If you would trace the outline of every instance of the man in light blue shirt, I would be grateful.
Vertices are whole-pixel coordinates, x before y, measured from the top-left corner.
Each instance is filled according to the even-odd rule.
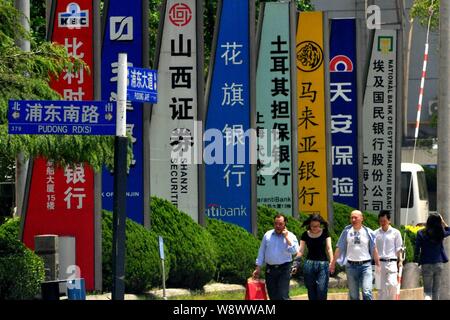
[[[289,300],[289,292],[290,272],[292,260],[292,256],[297,254],[299,248],[298,241],[295,235],[286,229],[286,217],[278,213],[274,219],[274,229],[267,231],[262,240],[256,262],[256,268],[253,273],[253,278],[259,278],[261,267],[266,263],[266,271],[265,273],[267,290],[271,300]]]

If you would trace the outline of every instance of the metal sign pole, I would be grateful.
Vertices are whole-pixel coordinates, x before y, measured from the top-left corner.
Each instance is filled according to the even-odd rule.
[[[117,109],[115,146],[114,159],[114,188],[113,211],[113,244],[112,249],[113,267],[112,300],[124,300],[125,282],[125,235],[126,213],[126,195],[127,163],[127,150],[128,140],[126,134],[126,106],[127,84],[127,53],[119,53],[117,92]]]

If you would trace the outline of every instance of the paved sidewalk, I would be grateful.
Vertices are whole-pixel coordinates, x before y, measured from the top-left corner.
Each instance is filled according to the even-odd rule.
[[[419,287],[421,288],[405,289],[401,289],[400,294],[400,300],[423,300],[423,287]],[[348,293],[344,292],[345,293],[329,293],[328,296],[328,300],[348,300]],[[307,294],[303,294],[305,295],[294,296],[296,297],[291,297],[292,300],[308,300]],[[374,295],[374,296],[375,301],[378,297],[378,294],[375,290]]]

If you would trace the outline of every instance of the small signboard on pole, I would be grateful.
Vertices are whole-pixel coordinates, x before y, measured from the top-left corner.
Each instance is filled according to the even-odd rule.
[[[165,258],[164,253],[164,245],[162,236],[159,236],[159,253],[161,261],[162,271],[162,276],[163,294],[163,299],[166,300],[167,300],[166,294],[165,281],[165,266],[164,262]]]
[[[116,127],[115,102],[102,101],[55,101],[33,100],[9,100],[8,123],[9,134],[40,134],[63,135],[115,135]]]
[[[128,75],[127,100],[130,101],[157,103],[157,71],[143,68],[132,67],[128,67]]]

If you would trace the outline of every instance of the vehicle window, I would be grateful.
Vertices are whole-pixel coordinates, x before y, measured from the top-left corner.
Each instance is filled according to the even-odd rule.
[[[414,187],[411,183],[411,189],[409,205],[407,205],[408,201],[408,195],[410,186],[411,176],[411,172],[402,172],[401,175],[401,207],[404,208],[412,208],[414,204],[414,196],[413,198],[414,192]]]
[[[426,181],[425,172],[423,171],[418,171],[417,174],[418,180],[419,196],[420,200],[428,200],[428,193]]]

